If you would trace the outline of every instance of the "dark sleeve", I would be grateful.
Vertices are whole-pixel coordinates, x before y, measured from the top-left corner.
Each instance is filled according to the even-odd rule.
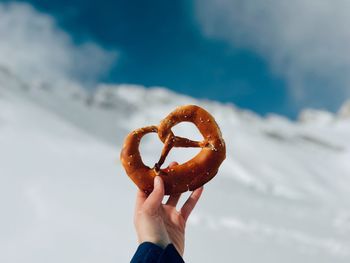
[[[131,261],[131,263],[184,263],[183,259],[182,258],[177,251],[173,244],[170,244],[164,249],[150,242],[145,242],[141,244],[140,244],[136,252]]]

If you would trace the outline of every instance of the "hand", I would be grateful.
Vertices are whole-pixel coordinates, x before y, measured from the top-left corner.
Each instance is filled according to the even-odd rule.
[[[134,221],[139,243],[146,242],[146,241],[154,243],[163,248],[172,243],[175,247],[181,256],[183,256],[184,250],[184,239],[186,222],[200,197],[203,190],[203,186],[193,191],[190,196],[179,211],[176,210],[176,206],[180,198],[180,194],[170,196],[165,204],[162,203],[164,195],[164,185],[161,177],[156,176],[154,180],[154,189],[148,196],[140,190],[138,190],[135,209]],[[178,164],[174,162],[169,165],[169,168]]]

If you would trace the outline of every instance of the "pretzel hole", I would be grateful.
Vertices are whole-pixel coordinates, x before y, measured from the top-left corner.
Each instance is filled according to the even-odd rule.
[[[203,140],[203,136],[202,135],[199,131],[195,124],[191,122],[181,122],[172,127],[172,132],[173,130],[174,135],[186,138],[192,140],[198,141],[202,141]]]
[[[167,167],[171,162],[175,161],[181,164],[191,159],[200,152],[201,148],[196,148],[188,147],[190,148],[177,147],[173,147],[166,158],[164,163],[161,168]],[[173,132],[175,136],[179,136],[185,138],[196,141],[202,141],[203,137],[196,126],[191,122],[181,122],[176,125],[172,127],[172,132]]]
[[[144,135],[141,140],[139,149],[141,157],[143,163],[151,168],[153,168],[155,163],[158,161],[163,147],[164,146],[160,139],[159,138],[157,133],[149,133],[145,135]]]

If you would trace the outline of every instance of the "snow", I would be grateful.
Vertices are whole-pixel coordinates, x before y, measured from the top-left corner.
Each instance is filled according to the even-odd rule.
[[[203,106],[213,114],[220,126],[227,145],[227,158],[217,176],[205,186],[204,194],[188,223],[185,256],[187,262],[350,262],[350,120],[343,115],[332,114],[322,111],[311,110],[298,121],[291,121],[281,116],[273,115],[263,118],[249,111],[238,109],[234,105],[196,99],[175,93],[160,87],[148,88],[132,85],[115,85],[99,84],[95,91],[88,92],[77,83],[68,81],[64,87],[51,86],[46,82],[25,82],[9,69],[0,68],[0,206],[2,211],[0,222],[0,262],[128,262],[137,245],[132,222],[134,199],[136,188],[126,175],[120,164],[119,155],[125,134],[136,128],[157,123],[178,105],[194,103]],[[144,161],[152,165],[158,158],[162,145],[155,134],[144,137],[141,149]],[[200,139],[200,135],[193,125],[183,123],[174,129],[175,134],[193,139]],[[182,162],[194,155],[198,149],[177,149],[172,151],[166,163],[175,160]]]

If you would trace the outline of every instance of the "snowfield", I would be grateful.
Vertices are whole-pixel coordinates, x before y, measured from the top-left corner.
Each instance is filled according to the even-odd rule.
[[[5,68],[0,68],[0,263],[25,263],[129,262],[137,246],[132,219],[136,188],[126,175],[118,158],[124,136],[133,129],[157,123],[177,106],[185,104],[196,104],[204,107],[213,114],[222,130],[227,146],[227,157],[216,177],[206,185],[203,196],[188,223],[185,256],[186,262],[256,262],[265,263],[284,262],[327,263],[350,262],[350,104],[345,104],[338,114],[313,110],[304,111],[297,122],[275,115],[262,118],[249,111],[241,110],[230,104],[199,100],[178,94],[163,88],[150,88],[128,85],[109,85],[101,84],[92,92],[88,92],[76,83],[68,82],[59,86],[52,86],[45,82],[25,82]],[[158,159],[162,145],[154,134],[145,136],[141,149],[145,163],[152,165]],[[174,128],[175,134],[193,139],[200,139],[200,135],[193,125],[183,123]],[[166,162],[175,161],[182,162],[193,156],[198,150],[177,149],[172,151]]]

